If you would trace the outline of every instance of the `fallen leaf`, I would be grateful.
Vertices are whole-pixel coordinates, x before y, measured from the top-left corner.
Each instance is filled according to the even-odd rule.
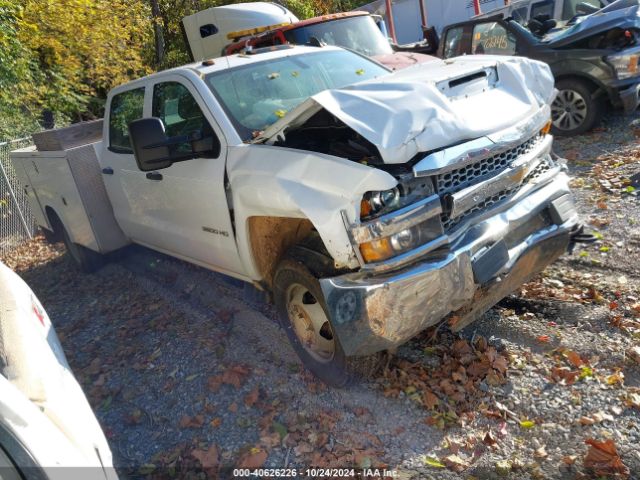
[[[492,363],[492,367],[500,372],[504,374],[507,370],[508,366],[508,361],[504,356],[500,355],[496,357],[496,358]]]
[[[249,369],[242,365],[236,365],[226,369],[221,378],[222,382],[233,386],[237,389],[239,389],[246,379],[249,373]]]
[[[294,453],[298,456],[309,453],[311,453],[314,451],[314,447],[310,444],[308,443],[302,442],[300,443],[294,447]]]
[[[428,409],[432,409],[436,407],[440,402],[438,398],[432,391],[428,390],[423,394],[423,403]]]
[[[546,343],[550,342],[551,338],[550,336],[546,335],[541,335],[536,338],[538,342],[545,343]]]
[[[624,476],[629,475],[629,470],[623,462],[618,454],[614,441],[610,439],[601,441],[591,438],[585,441],[590,447],[584,459],[584,466],[593,470],[596,475],[601,475],[606,476],[620,474]]]
[[[276,421],[274,421],[272,425],[273,430],[279,435],[281,440],[286,436],[288,432],[286,427],[282,424]]]
[[[582,380],[583,379],[594,376],[593,375],[593,369],[589,367],[585,366],[583,366],[580,371],[580,374],[578,378]]]
[[[582,366],[585,362],[584,362],[579,354],[574,351],[565,351],[564,355],[574,367],[578,368]]]
[[[234,402],[229,405],[228,410],[233,413],[236,413],[238,410],[238,406],[236,402]]]
[[[201,428],[204,423],[204,415],[196,415],[192,417],[186,415],[180,418],[179,424],[180,428]]]
[[[244,402],[247,407],[251,407],[258,401],[259,395],[259,388],[257,385],[250,393],[245,396],[244,401]]]
[[[483,443],[489,446],[492,446],[497,444],[497,442],[495,438],[493,436],[491,432],[492,431],[488,431],[483,438]]]
[[[543,445],[541,446],[535,450],[534,455],[537,458],[545,458],[549,455],[547,454],[545,445]]]
[[[453,471],[458,473],[463,471],[468,468],[469,464],[466,460],[455,454],[451,454],[443,458],[443,461],[449,469]]]
[[[535,422],[531,420],[522,420],[521,422],[520,420],[520,425],[522,428],[529,429],[534,427],[535,426]]]
[[[250,469],[254,469],[262,467],[268,456],[267,452],[260,448],[254,447],[246,452],[239,458],[238,463],[238,468]]]
[[[501,476],[505,476],[509,474],[511,472],[512,468],[512,463],[508,460],[503,460],[496,462],[495,466],[496,468],[496,472]]]
[[[606,377],[606,383],[609,385],[622,384],[624,380],[624,374],[620,371],[618,371],[613,374]]]
[[[436,468],[446,468],[446,466],[437,459],[432,457],[426,457],[424,460],[425,465],[430,466]]]
[[[220,426],[222,422],[222,420],[220,417],[216,417],[211,420],[210,425],[214,428],[216,428]]]
[[[191,455],[199,461],[204,469],[209,470],[214,470],[218,468],[219,462],[219,455],[218,450],[216,445],[214,444],[206,450],[192,450]]]

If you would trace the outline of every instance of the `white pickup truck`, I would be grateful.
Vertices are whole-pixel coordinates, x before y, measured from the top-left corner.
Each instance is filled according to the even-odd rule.
[[[528,59],[480,56],[432,62],[393,73],[374,61],[341,48],[282,45],[197,63],[151,75],[118,87],[108,94],[102,141],[55,152],[26,149],[12,154],[42,228],[63,238],[73,259],[87,271],[98,267],[102,255],[134,242],[242,280],[270,293],[291,342],[304,364],[324,381],[341,387],[354,378],[356,359],[400,344],[447,317],[453,330],[462,328],[567,250],[580,226],[562,161],[553,155],[549,106],[555,94],[548,66]]]

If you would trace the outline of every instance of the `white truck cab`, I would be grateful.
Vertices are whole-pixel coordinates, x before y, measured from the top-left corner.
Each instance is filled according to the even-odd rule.
[[[292,345],[307,367],[329,384],[344,385],[354,378],[353,359],[398,345],[444,318],[455,318],[451,328],[462,328],[568,249],[579,222],[562,162],[551,153],[550,104],[554,96],[553,79],[546,64],[520,58],[479,56],[432,62],[393,73],[367,57],[335,47],[306,47],[283,45],[196,63],[154,74],[116,88],[108,95],[102,140],[83,147],[89,153],[78,163],[75,149],[53,152],[30,149],[15,152],[12,158],[45,228],[63,237],[73,258],[87,271],[97,267],[101,255],[130,243],[138,243],[204,267],[250,282],[271,295]]]
[[[229,44],[234,37],[228,35],[233,32],[293,23],[299,20],[294,14],[281,5],[269,2],[250,2],[246,3],[233,4],[209,8],[183,18],[182,24],[192,59],[197,60],[221,56],[225,46]]]

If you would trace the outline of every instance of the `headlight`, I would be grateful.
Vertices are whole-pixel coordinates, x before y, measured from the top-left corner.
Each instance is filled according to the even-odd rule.
[[[385,212],[397,209],[400,205],[400,191],[398,187],[394,187],[393,189],[383,191],[367,192],[364,196],[361,203],[361,218],[372,217]]]
[[[397,177],[399,181],[398,185],[392,189],[383,191],[373,191],[365,193],[361,201],[360,216],[361,224],[353,227],[352,232],[354,241],[358,246],[363,260],[367,263],[381,262],[411,251],[443,235],[443,228],[440,219],[441,208],[440,199],[435,193],[432,179],[428,177],[415,178],[411,175]]]
[[[431,179],[426,177],[416,178],[412,175],[398,176],[399,184],[392,189],[383,191],[373,191],[365,193],[361,201],[360,216],[360,220],[369,220],[394,211],[418,201],[421,199],[433,194],[435,190]]]
[[[606,61],[612,66],[618,79],[626,79],[638,75],[640,72],[639,68],[640,56],[640,49],[634,48],[635,49],[626,50],[620,53],[605,57]]]
[[[443,231],[439,217],[434,217],[390,236],[374,240],[360,244],[360,252],[365,262],[370,263],[383,261],[410,251],[442,235]]]

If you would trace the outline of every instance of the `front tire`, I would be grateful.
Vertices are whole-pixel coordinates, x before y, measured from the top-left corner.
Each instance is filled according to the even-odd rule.
[[[595,127],[601,118],[602,108],[602,101],[593,98],[593,90],[590,84],[580,79],[562,79],[556,83],[558,94],[551,106],[552,122],[552,134],[562,136],[572,136],[585,133]]]
[[[327,384],[336,387],[344,387],[353,383],[364,374],[371,373],[374,369],[375,357],[346,357],[338,339],[334,333],[319,282],[302,263],[286,258],[278,265],[274,278],[274,299],[281,325],[285,331],[292,346],[306,368]]]
[[[61,224],[62,230],[62,238],[68,253],[76,266],[85,273],[93,273],[103,266],[104,262],[104,256],[72,241],[65,227]]]

